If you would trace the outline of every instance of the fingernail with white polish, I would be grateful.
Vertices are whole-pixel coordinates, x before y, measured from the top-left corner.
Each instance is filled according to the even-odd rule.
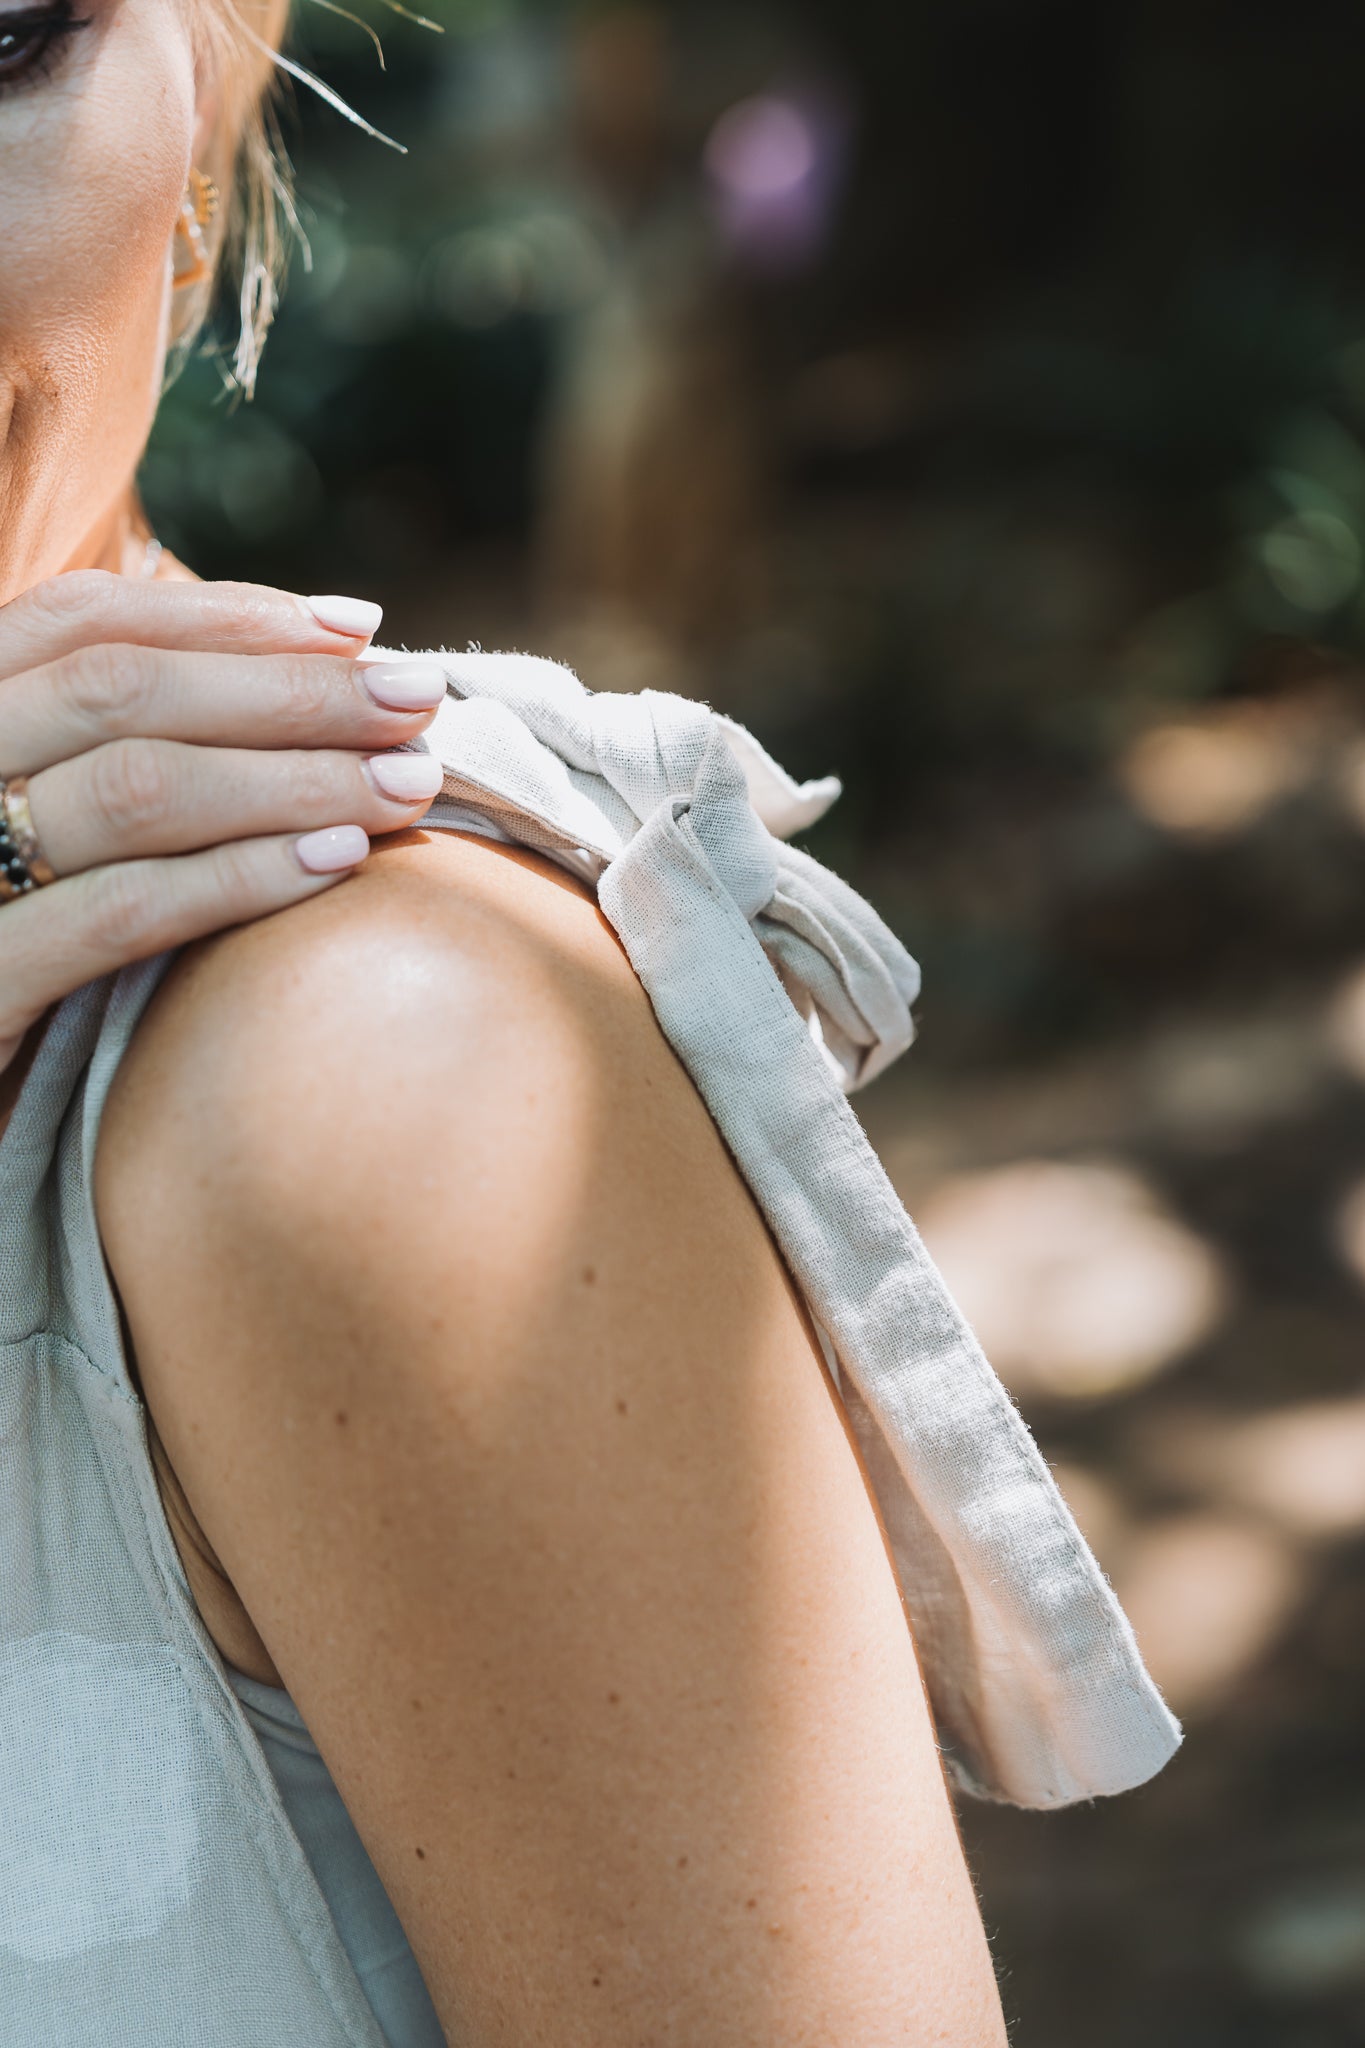
[[[364,666],[361,671],[362,682],[369,695],[384,708],[406,711],[430,709],[440,704],[447,692],[447,679],[443,669],[430,661],[398,664]]]
[[[344,825],[303,834],[295,843],[295,850],[302,866],[310,872],[319,873],[334,872],[357,865],[366,858],[370,847],[369,837],[362,827],[354,825]]]
[[[419,801],[434,797],[440,790],[445,777],[442,762],[434,755],[406,752],[380,755],[369,758],[366,764],[375,782],[384,795],[403,801]]]
[[[320,595],[305,598],[304,602],[320,624],[328,630],[351,637],[370,639],[383,619],[383,607],[376,603],[340,595]]]

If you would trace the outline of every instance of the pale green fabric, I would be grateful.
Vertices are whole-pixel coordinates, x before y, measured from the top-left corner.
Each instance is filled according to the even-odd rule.
[[[164,1517],[95,1224],[90,1171],[108,1084],[170,957],[165,955],[79,990],[54,1016],[0,1148],[0,2042],[18,2048],[386,2048],[256,1738],[198,1616]]]
[[[324,1761],[289,1693],[227,1666],[227,1676],[262,1747],[287,1812],[322,1889],[340,1937],[390,2048],[445,2048],[445,2037],[411,1947]]]
[[[741,727],[675,695],[593,695],[566,670],[527,657],[441,653],[451,692],[419,749],[439,753],[447,779],[428,824],[482,829],[532,844],[589,880],[766,1216],[821,1329],[888,1526],[948,1766],[966,1789],[1032,1806],[1057,1805],[1138,1784],[1166,1762],[1180,1734],[1142,1665],[1130,1630],[1027,1432],[914,1232],[845,1099],[910,1045],[919,969],[867,903],[783,837],[816,820],[838,793],[837,781],[795,785]],[[258,1739],[195,1610],[161,1507],[93,1212],[90,1170],[108,1085],[171,956],[164,955],[81,989],[58,1008],[0,1150],[0,2041],[30,2048],[385,2048],[382,2032]]]

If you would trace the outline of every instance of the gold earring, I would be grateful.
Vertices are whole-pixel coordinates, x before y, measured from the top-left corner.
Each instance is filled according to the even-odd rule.
[[[191,167],[176,226],[173,286],[177,290],[204,282],[212,275],[213,265],[204,231],[216,215],[220,199],[219,189],[211,178]]]

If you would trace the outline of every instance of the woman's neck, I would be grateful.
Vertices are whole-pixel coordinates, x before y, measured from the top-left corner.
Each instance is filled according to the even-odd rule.
[[[152,528],[135,485],[131,485],[91,528],[64,566],[64,571],[94,568],[137,579],[144,573],[149,545],[153,538]]]

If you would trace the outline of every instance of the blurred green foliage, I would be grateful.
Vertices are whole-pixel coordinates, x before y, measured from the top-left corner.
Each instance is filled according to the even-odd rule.
[[[789,381],[825,351],[872,342],[900,357],[914,400],[857,446],[817,431],[786,446],[786,485],[798,503],[871,490],[987,504],[996,533],[978,536],[986,568],[1006,521],[1115,522],[1145,586],[1131,595],[1160,651],[1138,687],[1198,696],[1228,686],[1248,645],[1268,634],[1306,637],[1357,652],[1365,632],[1365,328],[1352,248],[1354,171],[1330,147],[1350,108],[1360,31],[1346,8],[1207,10],[1199,30],[1172,27],[1155,5],[1120,8],[1104,30],[1075,6],[835,7],[667,11],[679,56],[676,140],[681,174],[695,160],[709,114],[798,55],[850,81],[861,111],[856,177],[837,229],[805,275],[751,291],[775,379]],[[223,573],[378,585],[438,575],[461,539],[524,535],[534,512],[536,436],[563,320],[591,290],[605,252],[571,181],[565,69],[574,8],[515,0],[432,0],[442,36],[373,7],[386,68],[361,28],[304,0],[295,54],[410,153],[399,156],[300,91],[295,139],[313,266],[296,263],[254,406],[220,404],[212,364],[195,364],[166,402],[146,464],[145,492],[168,542]],[[953,633],[950,600],[915,592],[914,564],[890,560],[881,601],[908,632]],[[1236,27],[1224,47],[1210,37],[1209,13]],[[1247,173],[1247,205],[1228,207],[1239,167]]]
[[[247,406],[229,397],[212,356],[194,362],[165,400],[143,470],[144,493],[167,543],[225,576],[371,587],[398,566],[416,577],[436,564],[452,533],[515,527],[527,518],[527,444],[547,368],[549,307],[491,303],[488,318],[450,318],[448,275],[460,252],[504,211],[498,197],[469,175],[458,116],[463,94],[474,91],[469,51],[500,17],[496,6],[443,7],[444,39],[400,18],[383,20],[384,71],[358,28],[317,8],[303,7],[294,53],[409,152],[401,156],[295,88],[300,207],[309,247],[295,256],[257,397]],[[215,324],[221,335],[233,309],[226,306]]]

